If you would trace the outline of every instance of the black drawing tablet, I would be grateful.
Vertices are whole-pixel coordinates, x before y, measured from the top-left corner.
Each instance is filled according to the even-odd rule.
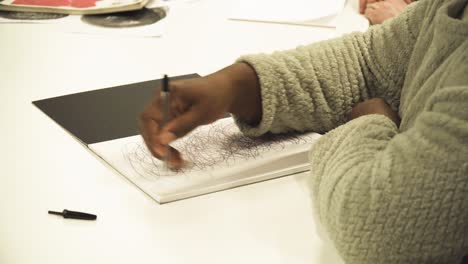
[[[86,145],[121,138],[132,136],[139,134],[138,127],[138,118],[140,114],[161,83],[161,79],[137,83],[90,91],[41,100],[34,101],[33,104]],[[171,80],[196,78],[199,74],[190,74],[176,77],[171,77]]]

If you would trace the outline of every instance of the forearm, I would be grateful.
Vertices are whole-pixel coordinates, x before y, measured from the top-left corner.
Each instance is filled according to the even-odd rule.
[[[258,76],[260,82],[263,113],[262,118],[258,126],[254,127],[245,124],[239,119],[239,125],[246,134],[257,135],[268,132],[305,131],[313,131],[324,133],[346,122],[346,117],[350,110],[358,103],[370,98],[379,97],[384,98],[395,111],[399,105],[400,94],[405,78],[405,74],[409,61],[417,32],[410,23],[417,15],[414,9],[382,27],[375,27],[364,34],[356,33],[340,38],[300,47],[293,50],[277,52],[270,54],[262,54],[243,56],[238,61],[247,63],[253,67]],[[420,12],[425,10],[416,10]]]

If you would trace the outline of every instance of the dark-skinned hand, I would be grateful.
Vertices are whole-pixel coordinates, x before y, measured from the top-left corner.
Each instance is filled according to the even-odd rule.
[[[246,64],[237,63],[208,76],[186,80],[171,81],[169,87],[169,116],[164,118],[163,99],[158,89],[140,116],[140,132],[148,149],[154,157],[165,161],[169,168],[176,170],[182,168],[185,164],[180,152],[168,144],[184,136],[198,126],[211,123],[222,117],[228,112],[234,114],[246,122],[254,124],[259,122],[262,114],[261,109],[260,87],[254,70]]]
[[[398,128],[400,124],[400,118],[397,112],[391,109],[391,107],[386,103],[384,99],[380,98],[374,98],[362,102],[353,107],[348,117],[348,120],[352,120],[357,118],[361,116],[372,114],[379,114],[383,115],[387,117],[395,123]]]

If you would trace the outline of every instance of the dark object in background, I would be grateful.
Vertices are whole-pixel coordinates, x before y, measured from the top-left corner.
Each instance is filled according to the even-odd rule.
[[[116,13],[93,15],[84,15],[81,19],[86,23],[98,26],[105,27],[118,28],[133,27],[153,24],[166,17],[166,11],[162,8],[158,8],[150,9],[144,8],[139,10],[133,11],[129,11]]]
[[[5,19],[24,20],[41,20],[56,19],[66,17],[69,15],[65,14],[48,13],[36,12],[25,12],[5,11],[0,11],[0,17],[7,18]]]
[[[468,255],[466,255],[462,260],[463,261],[459,264],[468,264]]]

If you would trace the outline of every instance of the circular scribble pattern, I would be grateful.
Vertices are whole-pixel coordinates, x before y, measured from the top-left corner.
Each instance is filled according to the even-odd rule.
[[[154,179],[162,176],[185,175],[194,170],[202,171],[211,169],[218,165],[232,165],[233,161],[257,159],[262,153],[269,151],[283,151],[287,146],[308,144],[308,138],[298,134],[293,133],[283,134],[267,134],[260,137],[252,138],[246,136],[242,134],[234,123],[222,122],[211,127],[207,130],[196,130],[192,132],[187,136],[175,142],[172,146],[180,151],[190,166],[176,172],[168,169],[160,160],[153,158],[143,143],[130,143],[125,146],[123,152],[125,158],[130,164],[137,174],[148,179]]]

